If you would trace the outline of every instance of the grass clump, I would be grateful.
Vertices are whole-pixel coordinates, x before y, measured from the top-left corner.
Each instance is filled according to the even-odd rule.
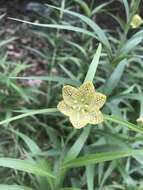
[[[43,15],[39,14],[35,8],[36,14],[28,15],[24,15],[21,20],[18,16],[9,17],[8,22],[19,26],[20,30],[8,35],[8,39],[2,35],[0,46],[2,47],[0,53],[0,80],[1,92],[0,101],[1,109],[0,122],[1,128],[0,173],[1,177],[0,184],[0,188],[4,190],[82,190],[111,190],[118,189],[139,190],[143,189],[142,179],[143,151],[142,147],[143,143],[142,133],[143,101],[142,71],[143,67],[142,60],[142,46],[143,34],[142,27],[141,2],[138,0],[109,1],[99,3],[94,1],[69,0],[69,1],[64,0],[60,2],[56,1],[51,4],[35,4],[44,10]],[[76,112],[72,110],[77,97],[79,102],[84,98],[88,101],[79,105],[80,108],[93,101],[93,96],[99,94],[94,100],[93,108],[88,110],[88,119],[86,114],[78,114],[81,109]],[[69,118],[61,114],[57,108],[58,102],[62,100],[61,88],[68,85],[68,89],[63,94],[63,98],[68,109],[64,107],[60,108]],[[103,116],[99,112],[101,95],[106,94],[107,100],[102,110]],[[140,23],[136,24],[135,18],[137,14],[140,19]],[[93,94],[90,86],[95,85],[96,88]],[[94,118],[89,117],[91,113],[96,113]],[[6,16],[4,14],[1,18],[2,23]],[[84,90],[80,89],[85,85]],[[80,86],[79,90],[75,90]],[[93,85],[88,86],[89,83]]]

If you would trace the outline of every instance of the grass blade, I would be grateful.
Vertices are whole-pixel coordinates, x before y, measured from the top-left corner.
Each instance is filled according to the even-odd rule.
[[[26,77],[9,77],[9,79],[13,79],[28,80],[41,80],[48,81],[57,82],[63,84],[69,84],[77,86],[80,85],[79,81],[75,80],[70,80],[72,79],[62,77],[54,76],[29,76],[31,77],[28,76]]]
[[[106,36],[104,32],[95,22],[96,21],[94,21],[87,17],[81,14],[71,11],[62,9],[62,10],[63,12],[74,16],[78,18],[88,25],[93,31],[94,31],[95,35],[99,36],[96,38],[105,45],[111,54],[111,49],[110,44],[107,37]],[[47,4],[47,6],[54,8],[54,9],[61,10],[61,8],[60,8],[50,5]]]
[[[109,161],[121,158],[132,156],[139,155],[143,155],[143,149],[139,150],[130,149],[130,150],[121,151],[109,152],[93,154],[91,154],[84,156],[78,158],[68,162],[63,165],[63,169],[68,168],[72,168],[85,166],[93,164],[101,163],[102,162]]]
[[[0,121],[0,125],[2,125],[16,120],[21,119],[26,117],[31,116],[38,114],[51,114],[57,112],[57,109],[55,108],[50,108],[46,109],[42,109],[30,111],[28,113],[20,114],[20,115],[5,119],[6,120]]]
[[[117,87],[118,83],[120,80],[124,71],[125,67],[127,63],[127,60],[125,59],[121,61],[114,70],[110,76],[105,84],[104,88],[104,92],[106,95],[110,95],[115,88]]]
[[[128,24],[130,18],[130,14],[129,5],[127,0],[123,0],[122,2],[123,2],[125,8],[126,18]]]
[[[0,189],[3,190],[34,190],[31,188],[18,185],[10,185],[0,184]]]
[[[93,81],[97,68],[97,67],[99,63],[99,59],[101,55],[102,46],[100,43],[97,49],[93,59],[90,65],[87,73],[85,78],[84,82],[89,81]]]
[[[88,190],[94,190],[94,175],[95,167],[92,165],[90,165],[86,167],[86,172],[87,184]]]
[[[88,128],[85,128],[79,137],[73,145],[67,154],[67,156],[66,156],[64,161],[66,162],[70,160],[74,159],[78,156],[86,141],[89,135],[90,131],[90,127],[86,127]]]
[[[5,167],[13,169],[22,171],[30,173],[37,175],[48,177],[54,178],[54,176],[50,173],[49,173],[46,171],[42,169],[41,168],[38,164],[32,163],[28,161],[24,160],[9,158],[0,158],[0,165],[1,167]]]
[[[80,190],[82,189],[71,187],[67,187],[63,188],[58,189],[60,190]]]
[[[82,33],[92,37],[97,38],[95,34],[94,33],[82,28],[77,27],[70,25],[54,24],[44,24],[31,22],[19,19],[14,18],[10,18],[9,16],[9,19],[20,22],[28,24],[35,26],[42,27],[52,28],[57,29],[61,29],[71,31]]]
[[[17,39],[16,37],[12,37],[12,38],[5,40],[4,39],[1,43],[0,41],[0,48],[1,48],[9,43],[10,43]]]
[[[138,126],[135,125],[127,121],[125,121],[119,118],[114,116],[104,115],[104,118],[109,121],[114,122],[118,124],[120,124],[129,128],[130,130],[141,133],[142,135],[143,133],[143,129],[138,127]]]
[[[14,133],[22,139],[23,139],[23,140],[26,144],[34,156],[35,155],[36,155],[41,152],[41,150],[35,142],[30,138],[26,135],[22,133],[10,128],[10,131]]]

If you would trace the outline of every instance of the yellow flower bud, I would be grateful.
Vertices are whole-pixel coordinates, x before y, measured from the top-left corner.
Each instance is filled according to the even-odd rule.
[[[133,29],[138,28],[142,23],[142,18],[137,14],[135,15],[134,15],[132,19],[130,24]]]
[[[136,121],[138,122],[136,123],[143,124],[143,116],[141,117],[139,117]]]

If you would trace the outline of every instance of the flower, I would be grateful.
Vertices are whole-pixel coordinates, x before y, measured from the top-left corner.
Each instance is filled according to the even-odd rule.
[[[77,89],[69,85],[64,86],[62,91],[63,93],[63,100],[59,102],[58,107],[57,105],[58,110],[69,117],[70,121],[75,128],[81,128],[85,126],[87,124],[97,124],[103,122],[103,116],[99,109],[103,106],[106,100],[106,96],[105,95],[95,91],[93,83],[89,81],[84,83]]]
[[[133,29],[138,28],[142,23],[142,18],[137,14],[135,14],[132,19],[130,24]]]
[[[139,117],[136,121],[138,122],[136,123],[143,124],[143,116],[141,117]]]

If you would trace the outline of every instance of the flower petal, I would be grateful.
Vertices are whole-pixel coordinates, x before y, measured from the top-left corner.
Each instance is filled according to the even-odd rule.
[[[70,118],[71,124],[72,122],[73,127],[78,129],[82,128],[88,123],[88,119],[87,114],[79,113],[81,112],[76,112],[76,113],[71,115]]]
[[[131,28],[135,28],[134,29],[139,27],[142,23],[142,17],[141,19],[140,15],[136,14],[137,15],[134,15],[132,19],[130,25],[133,27]]]
[[[95,92],[94,97],[91,102],[89,106],[89,111],[94,111],[95,109],[99,109],[105,104],[106,100],[106,96],[105,95],[101,93]]]
[[[95,111],[90,113],[88,113],[88,115],[89,123],[92,124],[97,124],[102,123],[104,119],[102,113],[98,110]]]
[[[71,116],[69,115],[73,114],[74,110],[63,101],[60,101],[57,106],[58,110],[64,114],[68,116]]]
[[[71,86],[67,85],[65,86],[64,86],[62,91],[63,93],[63,98],[66,104],[70,105],[68,106],[73,106],[74,105],[74,101],[75,101],[78,95],[78,90],[75,88]]]
[[[95,89],[93,83],[89,81],[84,83],[80,86],[79,90],[80,98],[81,99],[85,100],[84,101],[84,104],[88,104],[92,101],[92,97],[93,98],[95,93]]]

